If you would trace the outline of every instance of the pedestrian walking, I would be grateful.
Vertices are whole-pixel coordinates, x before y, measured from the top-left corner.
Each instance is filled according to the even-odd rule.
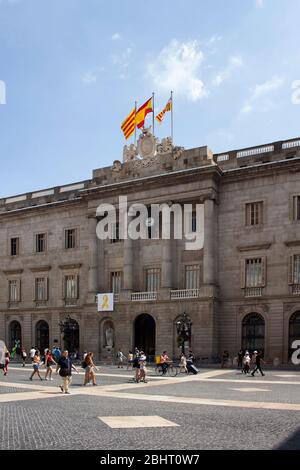
[[[10,360],[10,353],[7,351],[5,354],[5,361],[3,370],[4,376],[7,376],[8,371],[8,367]]]
[[[120,350],[122,349],[119,349],[116,356],[117,356],[118,362],[118,368],[123,368],[123,360],[126,359],[126,358],[122,351]]]
[[[127,358],[127,370],[132,370],[133,368],[133,354],[131,350],[129,350]]]
[[[25,367],[26,363],[27,355],[26,351],[24,347],[22,347],[21,351],[22,367]]]
[[[33,358],[34,358],[36,351],[36,349],[33,345],[29,352],[30,358],[33,363]]]
[[[260,375],[263,376],[265,375],[262,370],[261,367],[261,363],[265,363],[262,358],[261,356],[261,352],[259,351],[260,352],[255,351],[256,356],[255,361],[255,367],[252,373],[250,374],[254,377],[255,372],[258,371],[262,374]]]
[[[51,381],[53,380],[52,375],[53,372],[52,367],[53,365],[57,365],[57,364],[54,359],[51,351],[49,350],[51,349],[47,349],[45,355],[45,365],[46,369],[45,380],[49,380]],[[49,379],[48,377],[49,375]]]
[[[243,368],[243,358],[244,354],[242,349],[239,350],[241,351],[239,351],[237,356],[238,358],[238,360],[237,367],[241,369]]]
[[[188,372],[187,367],[187,359],[184,353],[181,353],[180,358],[180,362],[179,364],[180,370],[181,373],[182,371],[187,373]]]
[[[33,381],[32,380],[34,376],[34,375],[38,375],[38,376],[42,382],[42,378],[40,375],[39,369],[41,364],[41,360],[40,353],[37,349],[34,355],[32,364],[33,366],[33,372],[30,377],[29,380]]]
[[[229,356],[229,352],[226,350],[224,350],[222,356],[221,368],[223,368],[228,365]]]
[[[85,386],[85,385],[89,384],[92,379],[92,381],[93,385],[97,385],[94,370],[98,370],[93,361],[93,354],[94,353],[90,352],[88,353],[87,353],[85,358],[84,361],[85,365],[86,363],[85,370],[85,376],[83,385]]]
[[[146,376],[147,378],[146,360],[146,356],[144,352],[142,351],[140,351],[139,359],[140,371],[139,377],[139,381],[144,381],[142,382],[147,383]]]
[[[243,368],[242,370],[245,375],[249,374],[250,372],[250,367],[251,359],[248,351],[246,351],[244,356],[243,359]]]
[[[59,374],[62,378],[62,385],[60,385],[60,388],[62,392],[66,394],[70,394],[69,389],[70,384],[72,380],[72,370],[74,370],[78,373],[79,373],[75,366],[74,366],[67,350],[65,350],[61,355],[61,356],[57,363],[56,374],[59,370]]]

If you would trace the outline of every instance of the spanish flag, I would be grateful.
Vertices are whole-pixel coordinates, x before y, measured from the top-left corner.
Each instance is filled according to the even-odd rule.
[[[172,98],[171,96],[163,110],[156,116],[156,120],[161,124],[162,121],[166,112],[168,112],[172,110]]]
[[[136,124],[135,115],[136,117],[136,109],[134,108],[122,123],[121,128],[124,134],[124,136],[126,140],[134,133]]]
[[[144,127],[144,125],[145,119],[147,114],[153,112],[153,110],[152,97],[146,101],[136,112],[136,116],[135,120],[136,122],[136,126],[139,128]]]

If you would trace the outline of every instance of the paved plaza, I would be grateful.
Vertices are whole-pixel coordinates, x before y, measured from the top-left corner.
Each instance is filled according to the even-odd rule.
[[[32,370],[30,364],[24,368],[15,364],[10,367],[8,376],[0,375],[0,449],[65,449],[130,450],[171,449],[175,450],[228,449],[300,449],[300,371],[267,371],[265,376],[246,377],[236,370],[202,369],[197,376],[181,374],[176,377],[156,377],[151,369],[148,383],[132,383],[133,372],[106,366],[101,367],[97,375],[97,386],[82,386],[84,373],[79,367],[80,374],[74,373],[70,396],[62,394],[59,389],[61,378],[56,374],[53,381],[28,380]]]

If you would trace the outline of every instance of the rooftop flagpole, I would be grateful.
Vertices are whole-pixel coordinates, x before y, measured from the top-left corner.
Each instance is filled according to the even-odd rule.
[[[136,127],[136,121],[135,124],[135,128],[134,139],[134,143],[136,147],[137,144],[137,133],[136,129],[137,125]],[[136,119],[137,103],[137,101],[135,101],[135,119]]]
[[[173,142],[173,91],[171,91],[171,134],[172,144]]]
[[[152,118],[153,124],[153,128],[152,131],[154,136],[155,126],[155,110],[154,95],[154,91],[152,94],[152,100],[153,116],[153,120]]]

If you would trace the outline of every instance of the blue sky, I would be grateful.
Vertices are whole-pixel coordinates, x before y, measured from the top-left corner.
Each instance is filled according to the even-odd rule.
[[[111,165],[114,159],[122,159],[124,139],[119,126],[137,100],[140,105],[155,92],[157,111],[164,106],[170,95],[170,89],[174,89],[174,139],[176,144],[189,148],[206,145],[217,152],[300,136],[300,45],[299,34],[300,0],[151,0],[109,0],[0,0],[0,80],[6,85],[6,103],[0,105],[0,197],[91,178],[91,169]],[[156,134],[161,137],[171,134],[168,114]],[[4,101],[3,94],[0,86],[0,103]]]

